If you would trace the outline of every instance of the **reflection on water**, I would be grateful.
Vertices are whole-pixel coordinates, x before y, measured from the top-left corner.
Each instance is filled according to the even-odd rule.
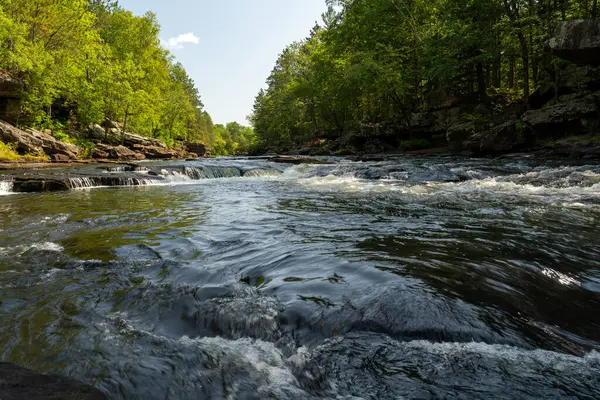
[[[62,373],[95,385],[113,398],[163,399],[168,398],[402,398],[600,398],[600,360],[596,354],[600,341],[600,235],[600,166],[537,164],[533,161],[430,159],[400,159],[377,163],[338,162],[331,165],[290,167],[277,177],[267,163],[254,160],[207,161],[215,172],[235,166],[250,172],[244,178],[204,179],[193,184],[117,189],[93,189],[41,195],[0,196],[0,353],[3,360],[44,372]]]

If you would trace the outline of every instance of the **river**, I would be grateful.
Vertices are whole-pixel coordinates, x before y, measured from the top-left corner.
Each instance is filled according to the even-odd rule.
[[[0,194],[0,359],[42,372],[66,375],[95,386],[114,399],[350,399],[448,398],[479,399],[600,398],[600,199],[600,165],[583,160],[569,162],[524,158],[480,159],[399,157],[376,162],[353,162],[335,158],[332,164],[289,166],[256,159],[225,159],[148,164],[141,168],[105,168],[102,176],[129,174],[123,182],[143,187],[94,187],[110,181],[75,177],[70,192],[12,194],[14,172],[1,175]],[[132,178],[155,168],[150,180]],[[51,174],[74,174],[57,169]]]

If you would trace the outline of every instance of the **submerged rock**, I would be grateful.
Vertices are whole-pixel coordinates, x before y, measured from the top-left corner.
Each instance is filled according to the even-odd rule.
[[[0,362],[0,393],[2,400],[19,400],[23,399],[34,400],[46,400],[50,399],[73,400],[104,400],[108,398],[101,392],[93,387],[74,380],[58,376],[50,375],[44,375],[10,364]]]

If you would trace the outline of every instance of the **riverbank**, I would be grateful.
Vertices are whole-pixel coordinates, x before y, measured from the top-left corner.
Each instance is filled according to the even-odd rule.
[[[130,161],[180,159],[191,159],[203,156],[208,152],[203,144],[183,141],[176,142],[170,147],[162,140],[142,136],[122,131],[123,127],[115,122],[108,122],[105,128],[94,124],[84,131],[66,133],[49,131],[40,131],[30,128],[21,129],[4,121],[0,120],[0,141],[4,150],[0,157],[0,162],[11,163],[38,163],[43,164],[51,161],[56,163]]]

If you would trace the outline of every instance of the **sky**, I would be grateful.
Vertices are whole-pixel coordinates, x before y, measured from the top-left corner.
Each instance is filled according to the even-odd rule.
[[[321,14],[326,11],[325,0],[118,0],[121,6],[139,15],[149,11],[156,13],[162,28],[161,37],[164,46],[170,50],[196,83],[206,110],[210,113],[214,122],[223,124],[234,121],[245,125],[249,124],[246,118],[251,112],[255,96],[265,83],[279,55],[288,44],[307,37],[315,23],[321,21]]]

